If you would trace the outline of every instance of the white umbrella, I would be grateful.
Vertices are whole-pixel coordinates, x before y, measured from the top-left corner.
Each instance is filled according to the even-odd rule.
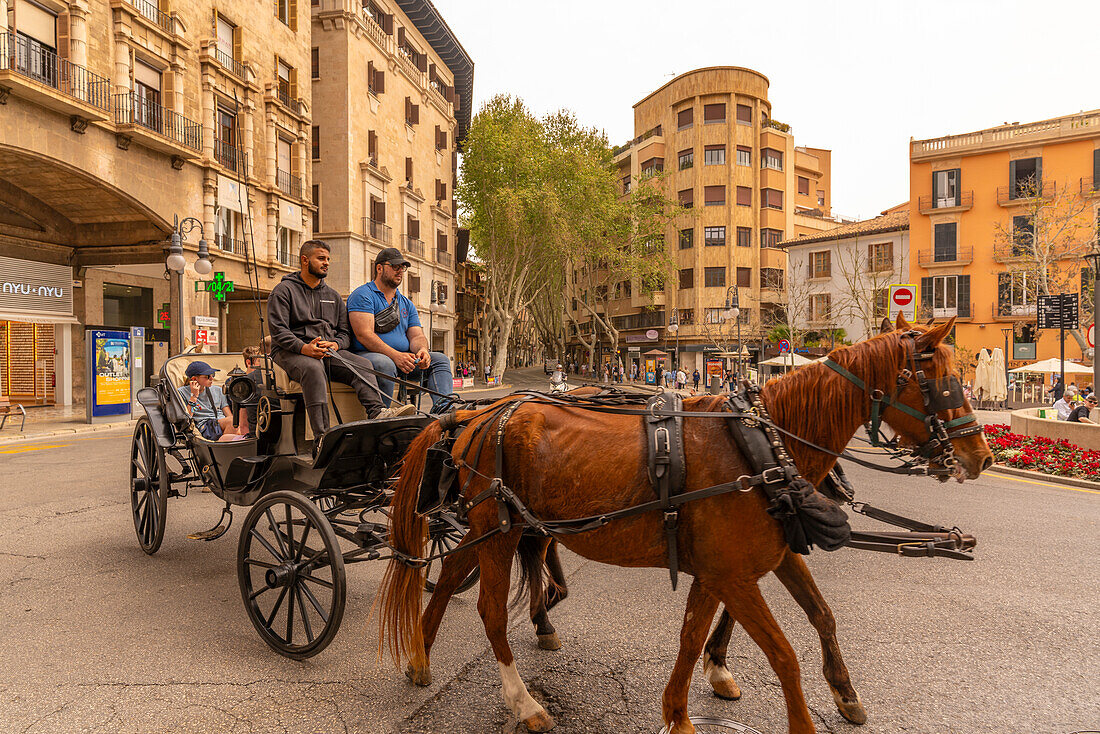
[[[1059,360],[1055,358],[1050,358],[1035,363],[1010,370],[1009,372],[1014,374],[1023,373],[1059,373],[1063,371]],[[1092,368],[1084,366],[1068,361],[1064,363],[1064,373],[1071,373],[1092,374]]]
[[[977,365],[975,369],[975,377],[972,387],[972,393],[982,399],[988,399],[988,394],[990,391],[990,367],[991,355],[987,349],[982,348],[979,353]]]
[[[1005,357],[1001,348],[997,347],[993,351],[989,369],[990,375],[990,381],[988,389],[990,397],[993,401],[999,402],[1007,399],[1007,388],[1005,372]]]
[[[813,362],[814,361],[792,352],[783,354],[758,363],[763,366],[799,367]]]

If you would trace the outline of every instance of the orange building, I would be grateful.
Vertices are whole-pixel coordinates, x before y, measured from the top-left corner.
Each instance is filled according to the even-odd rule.
[[[979,131],[910,142],[910,274],[921,289],[921,316],[957,317],[956,343],[976,353],[982,348],[1005,347],[1006,340],[1012,342],[1006,356],[1011,367],[1059,355],[1058,331],[1037,329],[1037,273],[1057,273],[1051,284],[1066,292],[1081,293],[1081,335],[1091,322],[1092,300],[1090,289],[1080,287],[1091,283],[1091,273],[1080,256],[1096,247],[1100,217],[1100,110],[1026,124],[1012,123]],[[1089,350],[1068,334],[1065,341],[1065,359],[1089,358]],[[1043,241],[1051,242],[1049,268],[1033,255]],[[1070,227],[1055,219],[1063,217],[1074,221]]]

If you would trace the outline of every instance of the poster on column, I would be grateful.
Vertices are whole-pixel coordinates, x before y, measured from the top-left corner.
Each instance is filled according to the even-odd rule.
[[[129,414],[131,407],[130,374],[130,341],[128,332],[91,330],[87,332],[88,350],[90,354],[89,364],[91,395],[89,401],[89,418]]]

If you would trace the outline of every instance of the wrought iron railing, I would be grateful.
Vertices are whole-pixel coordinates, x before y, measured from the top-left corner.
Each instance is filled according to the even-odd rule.
[[[295,176],[288,172],[283,170],[277,169],[276,174],[276,184],[279,189],[290,196],[297,198],[302,198],[302,182],[300,177]]]
[[[407,234],[404,234],[402,242],[403,246],[406,252],[420,257],[424,257],[424,245],[423,240],[420,239]]]
[[[220,250],[243,256],[246,252],[246,246],[243,240],[234,239],[223,233],[215,233],[215,242]]]
[[[957,207],[964,207],[969,208],[973,206],[973,190],[968,190],[957,193],[955,197],[951,198],[942,196],[934,198],[932,195],[924,195],[919,197],[918,204],[918,209],[921,214],[937,209]]]
[[[113,95],[114,117],[116,125],[130,124],[144,127],[196,151],[202,151],[202,125],[143,97],[135,92],[121,94]]]
[[[214,157],[220,164],[229,169],[234,171],[238,171],[238,162],[241,155],[236,148],[231,143],[215,138],[214,141]]]
[[[236,59],[230,54],[226,53],[215,46],[214,53],[215,58],[221,66],[241,79],[245,79],[245,71],[244,64]]]
[[[110,110],[110,84],[109,80],[58,56],[55,52],[32,39],[8,31],[0,34],[0,70],[10,70],[22,76],[55,89],[65,95],[81,101],[106,112]]]
[[[128,4],[135,8],[141,15],[166,31],[170,33],[174,33],[174,19],[168,14],[161,11],[156,3],[146,0],[127,0]]]
[[[282,105],[296,114],[302,114],[302,108],[303,104],[300,99],[292,97],[287,89],[281,86],[277,88],[277,98]]]
[[[942,251],[937,253],[934,249],[925,249],[918,252],[918,261],[921,266],[925,266],[939,264],[963,264],[972,262],[974,258],[974,250],[972,246],[957,247],[952,251]]]
[[[1026,182],[1019,182],[1013,185],[998,187],[997,194],[998,205],[1004,205],[1013,202],[1039,198],[1051,198],[1055,192],[1055,182],[1047,180],[1036,186]]]
[[[440,265],[451,266],[453,259],[452,254],[445,250],[441,249],[437,249],[436,254],[436,260]]]
[[[1085,195],[1094,194],[1100,192],[1100,177],[1091,177],[1082,177],[1080,181],[1080,192]]]
[[[386,245],[390,245],[392,238],[392,229],[382,221],[365,218],[365,228],[368,236]]]

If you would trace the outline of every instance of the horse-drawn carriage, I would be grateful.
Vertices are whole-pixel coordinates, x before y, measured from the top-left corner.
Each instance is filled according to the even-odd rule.
[[[330,411],[344,420],[319,437],[312,452],[311,431],[304,414],[300,387],[274,364],[249,377],[240,354],[184,354],[170,358],[161,368],[159,384],[139,390],[138,397],[147,414],[138,421],[133,437],[130,465],[131,510],[139,544],[148,555],[160,549],[165,530],[168,498],[185,496],[190,488],[205,487],[226,503],[221,522],[213,529],[188,536],[197,540],[212,540],[225,534],[232,522],[232,505],[250,507],[239,534],[237,569],[242,598],[251,621],[266,643],[282,655],[300,660],[318,653],[331,642],[341,623],[346,597],[345,564],[381,558],[386,549],[387,509],[403,455],[409,443],[433,419],[423,414],[367,421],[352,389],[333,382],[330,392]],[[233,416],[255,411],[254,437],[222,442],[206,440],[195,427],[178,387],[184,385],[187,365],[200,359],[229,377],[225,390]],[[438,551],[456,546],[466,529],[452,514],[441,510],[430,517],[432,546]],[[472,573],[467,588],[477,580]]]

